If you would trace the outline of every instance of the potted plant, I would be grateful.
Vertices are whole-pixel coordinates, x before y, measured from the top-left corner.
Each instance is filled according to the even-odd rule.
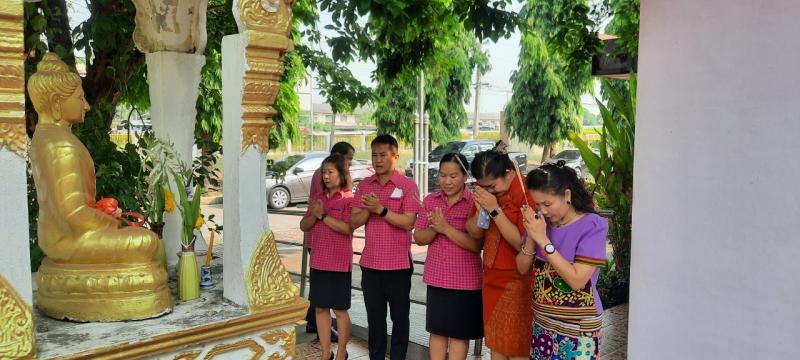
[[[193,188],[191,187],[193,170],[189,165],[183,162],[171,142],[150,135],[144,140],[145,144],[142,149],[142,155],[145,160],[145,168],[147,172],[148,194],[147,198],[149,203],[148,217],[152,228],[159,230],[163,228],[164,221],[163,216],[164,211],[171,212],[176,206],[182,216],[181,227],[181,253],[178,265],[178,298],[183,301],[199,298],[199,270],[194,249],[196,237],[195,230],[199,229],[204,223],[203,217],[200,211],[200,195],[203,189],[199,184]],[[169,182],[173,184],[177,198],[177,200],[168,186]],[[161,251],[164,263],[167,256]]]
[[[613,298],[627,300],[630,265],[631,231],[633,192],[634,141],[636,120],[636,86],[637,80],[635,74],[631,74],[627,86],[627,92],[617,89],[621,84],[614,85],[607,79],[601,79],[602,87],[609,99],[608,104],[603,104],[598,98],[597,102],[603,121],[603,128],[597,154],[592,150],[587,142],[574,133],[570,134],[570,139],[579,150],[595,182],[595,190],[603,207],[613,211],[614,215],[610,222],[609,239],[613,249],[613,261],[609,263],[612,267],[601,273],[600,291],[604,304],[608,302],[606,297],[613,293]]]
[[[143,197],[146,207],[146,216],[148,227],[162,239],[156,258],[165,269],[167,265],[165,247],[163,242],[164,212],[173,213],[175,206],[174,197],[168,186],[171,174],[182,170],[182,165],[179,156],[170,142],[156,137],[151,134],[147,134],[141,138],[140,156],[142,160],[142,166],[147,186]]]

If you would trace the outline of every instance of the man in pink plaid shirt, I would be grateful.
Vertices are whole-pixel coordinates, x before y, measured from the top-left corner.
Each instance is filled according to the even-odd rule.
[[[369,335],[369,351],[371,360],[384,359],[387,350],[386,335],[386,305],[388,301],[393,327],[390,359],[395,360],[405,359],[408,346],[411,278],[413,270],[410,253],[411,235],[420,207],[418,189],[415,183],[404,176],[395,169],[398,159],[398,144],[395,138],[389,135],[380,135],[373,140],[371,144],[373,167],[376,173],[361,182],[354,198],[350,225],[354,229],[366,224],[365,246],[360,261],[362,272],[362,289],[367,312]]]

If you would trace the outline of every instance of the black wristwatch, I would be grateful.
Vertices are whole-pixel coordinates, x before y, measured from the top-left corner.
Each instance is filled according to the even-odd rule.
[[[328,215],[325,213],[324,213],[317,219],[320,221],[324,221],[325,219]]]
[[[499,208],[498,208],[489,212],[489,216],[492,218],[494,218],[500,214]]]
[[[384,208],[381,212],[380,215],[380,217],[384,217],[388,215],[389,209],[385,207]]]
[[[546,254],[551,255],[549,254],[554,254],[556,250],[553,244],[551,243],[547,243],[543,248]]]

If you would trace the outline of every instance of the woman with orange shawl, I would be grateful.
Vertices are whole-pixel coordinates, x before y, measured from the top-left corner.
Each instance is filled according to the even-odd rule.
[[[517,172],[514,164],[503,150],[493,150],[479,153],[472,162],[470,171],[478,182],[473,197],[475,204],[471,218],[467,220],[466,229],[473,238],[483,238],[483,315],[486,344],[491,350],[491,360],[527,359],[530,352],[530,341],[533,313],[532,307],[531,276],[518,273],[516,267],[516,256],[522,244],[522,236],[524,229],[521,212],[522,205],[534,205],[523,185],[522,175]],[[481,213],[481,209],[488,213],[490,221],[486,230],[479,225]]]

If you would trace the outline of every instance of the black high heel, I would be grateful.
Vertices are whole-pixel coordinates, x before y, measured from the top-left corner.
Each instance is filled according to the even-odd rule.
[[[332,351],[331,354],[330,360],[335,360],[335,355]],[[349,352],[346,352],[345,359],[346,360],[350,359],[349,358]]]

